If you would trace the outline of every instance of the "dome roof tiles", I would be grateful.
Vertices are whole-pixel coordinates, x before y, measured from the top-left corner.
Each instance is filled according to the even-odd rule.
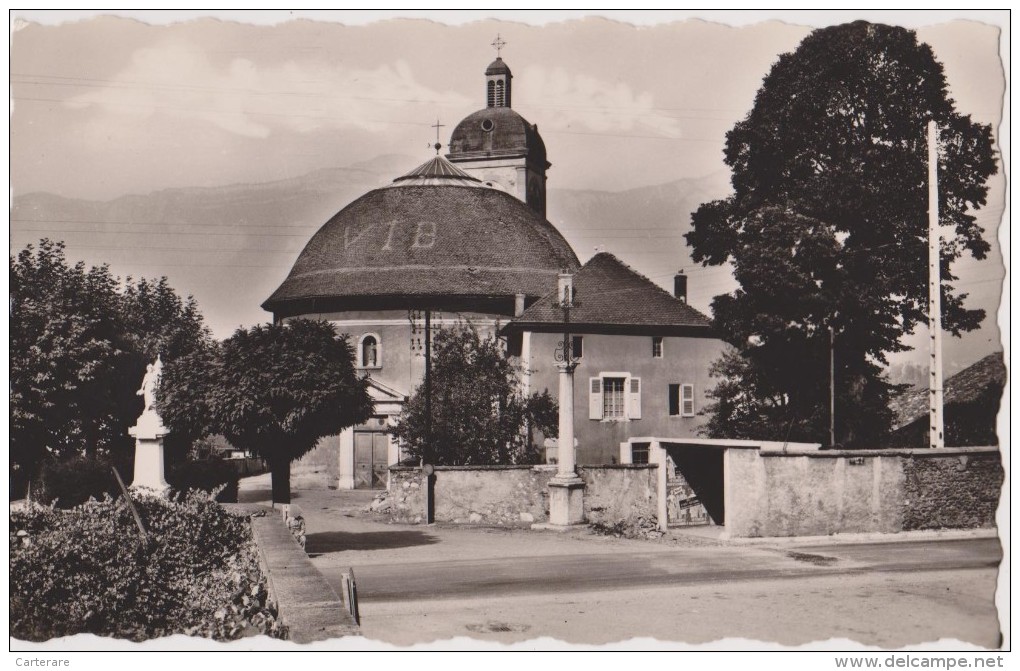
[[[276,312],[290,302],[322,298],[341,300],[356,297],[403,296],[465,296],[510,297],[520,293],[537,298],[549,290],[561,268],[575,269],[580,265],[568,243],[552,225],[514,197],[501,191],[478,186],[419,184],[409,181],[369,192],[338,212],[313,236],[299,256],[286,280],[262,306]]]

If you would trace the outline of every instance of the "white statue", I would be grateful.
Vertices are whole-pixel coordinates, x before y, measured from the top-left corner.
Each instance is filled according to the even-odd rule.
[[[141,388],[137,391],[137,395],[143,396],[144,400],[144,412],[152,411],[155,400],[155,391],[159,384],[161,375],[162,367],[161,359],[158,355],[156,362],[152,364],[147,364],[146,373],[143,379]]]

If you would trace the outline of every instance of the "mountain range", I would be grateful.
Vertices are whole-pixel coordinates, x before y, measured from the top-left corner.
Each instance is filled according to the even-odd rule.
[[[169,189],[101,201],[67,198],[47,193],[17,194],[12,201],[10,236],[12,254],[44,237],[65,241],[69,259],[93,264],[108,263],[119,276],[167,276],[178,292],[194,295],[216,336],[225,337],[235,328],[267,320],[271,316],[259,307],[284,278],[310,236],[336,212],[367,191],[385,185],[417,164],[412,157],[385,154],[365,163],[314,171],[299,177],[263,183]],[[671,288],[673,273],[682,268],[689,276],[689,302],[708,315],[712,296],[737,288],[728,268],[702,268],[692,263],[683,235],[689,230],[691,213],[703,202],[723,197],[729,192],[728,173],[721,173],[622,191],[556,189],[553,174],[548,195],[548,219],[562,232],[583,263],[598,251],[609,251],[665,288]],[[998,334],[982,331],[960,339],[945,338],[947,370],[954,371],[1001,347]],[[921,352],[899,357],[899,361],[923,359]]]

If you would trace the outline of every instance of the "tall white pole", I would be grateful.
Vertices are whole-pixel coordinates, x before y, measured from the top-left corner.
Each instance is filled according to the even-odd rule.
[[[934,120],[929,120],[928,125],[928,182],[929,258],[929,311],[930,374],[929,387],[930,411],[929,442],[930,448],[941,448],[945,447],[944,438],[942,352],[940,252],[939,205],[937,168],[938,164],[938,130]]]

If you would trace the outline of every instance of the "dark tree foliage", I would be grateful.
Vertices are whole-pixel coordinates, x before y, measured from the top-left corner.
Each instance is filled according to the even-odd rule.
[[[419,386],[407,403],[393,431],[412,458],[437,465],[504,464],[536,463],[538,455],[531,438],[536,431],[552,435],[557,424],[557,405],[547,391],[526,396],[521,393],[519,381],[520,371],[508,358],[500,341],[492,336],[483,338],[474,327],[437,330],[433,342],[431,427],[427,419],[424,384]]]
[[[142,401],[136,394],[147,364],[159,353],[166,360],[203,346],[210,337],[193,299],[181,300],[164,279],[120,282],[105,266],[87,268],[84,263],[68,264],[62,243],[43,239],[37,247],[29,246],[10,259],[11,467],[31,476],[43,459],[87,455],[129,456],[134,442],[126,433],[142,411]]]
[[[367,378],[359,378],[354,367],[354,352],[347,336],[338,336],[330,323],[299,319],[283,324],[262,325],[238,330],[221,344],[214,344],[165,365],[157,395],[157,405],[165,424],[172,430],[191,435],[222,434],[233,444],[254,452],[266,459],[272,471],[273,502],[290,503],[290,463],[314,448],[320,438],[340,433],[343,429],[366,421],[371,415],[373,405],[367,390]]]
[[[741,289],[713,300],[716,328],[744,357],[724,359],[715,370],[724,380],[715,392],[711,435],[747,435],[753,429],[755,438],[828,441],[829,325],[835,333],[838,443],[868,445],[886,434],[891,417],[886,404],[894,386],[881,376],[887,353],[906,350],[900,339],[927,319],[927,121],[934,118],[940,130],[939,163],[940,219],[948,231],[941,250],[943,326],[955,335],[978,327],[985,313],[964,308],[965,294],[957,291],[949,265],[966,253],[982,259],[989,248],[971,211],[985,204],[987,179],[997,171],[990,128],[956,112],[947,92],[943,70],[928,45],[918,43],[914,32],[902,28],[859,22],[816,30],[792,53],[782,55],[765,79],[749,115],[727,134],[726,162],[732,169],[733,196],[704,204],[694,213],[688,239],[695,260],[709,266],[732,262]]]

